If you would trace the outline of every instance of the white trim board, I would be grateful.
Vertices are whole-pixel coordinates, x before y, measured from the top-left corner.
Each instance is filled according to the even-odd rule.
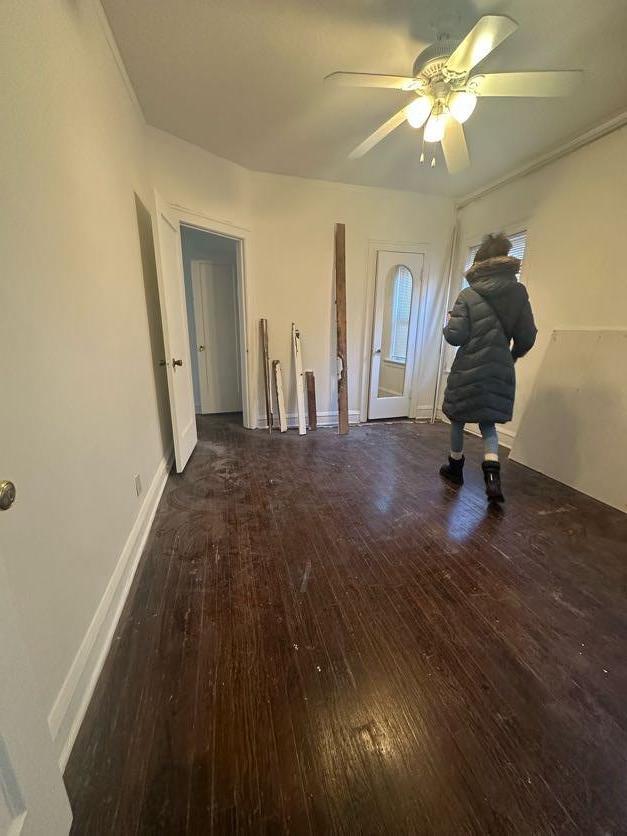
[[[103,666],[145,545],[173,462],[173,454],[171,451],[159,464],[104,593],[48,716],[48,724],[61,770],[65,769],[77,734],[84,717]]]
[[[329,411],[327,412],[317,412],[317,427],[332,427],[338,425],[338,411]],[[288,428],[298,428],[298,417],[297,413],[288,413],[286,417]],[[360,415],[359,410],[349,410],[349,424],[355,425],[360,423]],[[259,414],[257,421],[257,429],[267,429],[268,425],[266,416]]]

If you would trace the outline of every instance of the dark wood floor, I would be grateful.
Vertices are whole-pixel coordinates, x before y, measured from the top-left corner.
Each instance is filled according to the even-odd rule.
[[[200,442],[183,476],[171,475],[110,653],[65,773],[77,834],[462,834],[617,834],[627,832],[627,516],[516,465],[505,465],[506,506],[502,514],[485,509],[476,439],[468,440],[467,484],[459,491],[442,484],[436,472],[447,448],[446,427],[405,423],[366,425],[341,438],[329,429],[305,437],[246,431],[225,417],[200,420]]]

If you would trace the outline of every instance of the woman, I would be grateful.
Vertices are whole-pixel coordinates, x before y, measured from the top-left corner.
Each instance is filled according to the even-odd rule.
[[[527,291],[516,279],[521,261],[509,255],[511,243],[502,233],[485,237],[465,278],[470,286],[460,292],[443,333],[449,344],[459,347],[449,375],[443,403],[443,412],[451,421],[451,445],[449,464],[440,468],[440,474],[455,484],[463,485],[463,432],[465,422],[478,423],[484,442],[485,453],[482,465],[488,501],[503,502],[498,455],[498,439],[495,423],[506,423],[512,419],[515,391],[514,363],[533,347],[537,333]]]

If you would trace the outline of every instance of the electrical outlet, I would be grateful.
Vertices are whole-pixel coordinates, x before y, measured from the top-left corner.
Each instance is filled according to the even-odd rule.
[[[137,496],[141,496],[140,495],[142,491],[142,487],[141,478],[139,474],[136,474],[134,478],[135,482],[135,487]]]

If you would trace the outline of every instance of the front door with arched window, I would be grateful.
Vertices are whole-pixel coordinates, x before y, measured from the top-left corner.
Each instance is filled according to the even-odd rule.
[[[372,419],[409,416],[410,411],[410,400],[415,360],[416,336],[422,285],[423,254],[379,251],[377,255],[377,265],[368,417]]]

